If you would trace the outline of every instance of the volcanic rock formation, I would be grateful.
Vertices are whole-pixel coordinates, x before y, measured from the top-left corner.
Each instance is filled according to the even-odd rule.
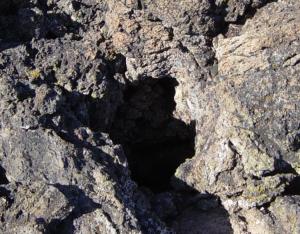
[[[1,0],[0,5],[0,232],[5,234],[26,233],[66,234],[113,233],[210,233],[214,234],[245,233],[300,233],[300,3],[296,0],[88,0]]]

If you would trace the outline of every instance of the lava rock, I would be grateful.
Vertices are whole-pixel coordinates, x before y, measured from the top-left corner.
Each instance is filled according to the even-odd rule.
[[[292,0],[271,1],[263,0],[185,0],[181,1],[159,0],[46,0],[13,0],[0,2],[0,233],[258,233],[299,233],[299,175],[300,171],[299,90],[300,55],[299,46],[300,4]]]

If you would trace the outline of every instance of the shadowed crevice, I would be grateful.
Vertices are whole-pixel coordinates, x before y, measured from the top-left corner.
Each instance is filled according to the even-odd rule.
[[[78,186],[68,185],[54,184],[53,186],[57,188],[67,198],[70,207],[74,207],[73,209],[65,219],[53,219],[50,223],[46,225],[46,234],[70,234],[74,233],[74,226],[73,221],[78,218],[85,214],[90,213],[97,209],[101,208],[100,204],[94,202],[92,199],[85,195],[84,191],[77,187]]]
[[[47,7],[46,1],[38,1],[36,4],[29,0],[19,1],[21,0],[11,0],[9,1],[0,1],[0,51],[14,47],[29,42],[34,38],[39,39],[43,38],[48,39],[54,39],[63,37],[65,34],[72,33],[73,36],[78,35],[79,30],[82,25],[72,20],[70,16],[64,13],[53,13],[53,11]],[[77,37],[72,39],[78,39]]]
[[[183,162],[194,155],[194,147],[195,127],[193,122],[189,125],[180,120],[173,117],[173,112],[176,108],[176,104],[174,99],[175,93],[175,87],[178,85],[176,80],[170,77],[166,77],[162,79],[154,79],[148,78],[135,84],[128,84],[124,91],[123,102],[118,109],[110,131],[110,134],[114,142],[122,145],[128,160],[133,179],[141,186],[145,186],[156,192],[162,191],[170,189],[170,180],[178,167]]]
[[[287,186],[285,190],[284,195],[300,195],[300,176],[297,177],[290,182],[289,186]]]
[[[0,185],[3,184],[8,184],[9,182],[6,176],[6,172],[4,168],[1,166],[0,167]]]

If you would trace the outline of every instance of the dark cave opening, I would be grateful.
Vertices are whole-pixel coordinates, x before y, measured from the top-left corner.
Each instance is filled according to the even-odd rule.
[[[174,174],[179,165],[185,161],[185,159],[192,157],[194,154],[193,143],[192,145],[191,139],[182,140],[175,137],[173,138],[167,138],[161,142],[157,143],[150,142],[134,143],[132,144],[128,143],[124,145],[126,155],[127,155],[129,166],[133,180],[140,186],[146,187],[150,189],[154,192],[161,192],[166,191],[172,189],[170,185],[170,179]]]
[[[8,16],[9,15],[17,14],[18,8],[19,10],[19,4],[20,6],[22,2],[17,2],[19,1],[10,0],[12,1],[1,1],[0,4],[0,15]]]
[[[176,106],[174,99],[175,93],[175,88],[178,84],[176,80],[169,77],[159,79],[148,78],[135,84],[131,83],[125,90],[123,96],[123,103],[118,109],[111,129],[110,134],[114,142],[122,145],[128,160],[129,166],[133,180],[135,180],[139,186],[148,188],[155,192],[161,192],[171,189],[170,180],[178,167],[183,162],[194,155],[194,149],[195,127],[193,123],[187,124],[180,120],[173,117],[173,112]]]

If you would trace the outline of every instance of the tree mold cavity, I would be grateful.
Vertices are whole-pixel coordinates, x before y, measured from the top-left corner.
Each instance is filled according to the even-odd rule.
[[[175,94],[175,88],[178,84],[174,78],[168,77],[160,79],[147,78],[137,83],[130,83],[125,89],[123,95],[123,101],[118,109],[111,128],[110,134],[114,142],[122,145],[128,160],[132,176],[139,186],[146,187],[155,192],[161,192],[171,189],[170,180],[174,174],[179,165],[183,163],[187,158],[191,158],[194,154],[194,148],[195,128],[194,123],[187,124],[179,119],[174,118],[173,113],[175,109],[176,105],[174,98]]]

